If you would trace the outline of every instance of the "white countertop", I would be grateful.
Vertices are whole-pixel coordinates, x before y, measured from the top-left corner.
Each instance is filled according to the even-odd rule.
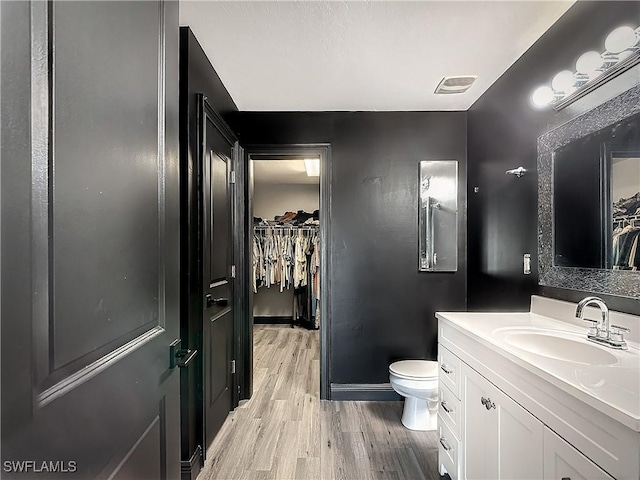
[[[570,321],[563,321],[534,313],[484,313],[462,312],[437,312],[436,317],[441,321],[447,322],[453,327],[490,348],[501,355],[549,382],[578,399],[588,404],[635,431],[640,432],[640,351],[637,344],[630,344],[628,352],[599,346],[586,340],[586,326],[577,326]],[[603,349],[615,356],[615,363],[608,365],[591,365],[584,363],[575,363],[529,352],[505,342],[504,327],[515,327],[560,330],[562,336]],[[640,328],[640,324],[636,324],[634,328]]]

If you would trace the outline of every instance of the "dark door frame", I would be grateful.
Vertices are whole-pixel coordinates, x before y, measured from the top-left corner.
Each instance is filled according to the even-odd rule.
[[[330,303],[331,285],[330,281],[331,261],[330,249],[331,237],[330,223],[331,211],[331,145],[323,144],[250,145],[245,147],[243,166],[244,201],[246,206],[245,213],[246,222],[242,226],[244,243],[236,246],[244,253],[245,259],[252,259],[251,241],[253,228],[253,177],[252,160],[275,160],[320,157],[320,219],[321,251],[320,281],[322,294],[320,300],[321,317],[320,324],[320,399],[330,399],[330,334],[331,316]],[[243,360],[241,387],[241,398],[246,399],[251,397],[253,389],[253,293],[249,287],[251,262],[247,260],[242,271],[244,289],[241,301],[244,310],[241,346],[241,356]]]

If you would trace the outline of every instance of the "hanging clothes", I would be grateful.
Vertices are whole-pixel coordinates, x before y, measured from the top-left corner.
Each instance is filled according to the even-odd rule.
[[[252,241],[252,283],[254,294],[261,287],[269,288],[274,285],[278,285],[281,292],[285,289],[293,289],[293,317],[294,321],[304,320],[312,323],[313,328],[319,328],[319,310],[317,301],[320,289],[319,283],[320,261],[320,239],[317,231],[318,225],[310,222],[318,222],[310,217],[306,226],[269,226],[261,225],[254,227],[254,233]]]
[[[271,287],[273,285],[279,285],[281,292],[286,288],[298,288],[306,285],[310,282],[308,278],[309,270],[313,276],[319,259],[314,259],[312,264],[313,253],[317,249],[318,241],[317,226],[307,227],[254,227],[253,243],[252,248],[253,254],[252,265],[254,293],[261,286]]]
[[[307,284],[307,248],[308,238],[304,236],[302,231],[299,231],[295,239],[295,253],[294,282],[294,287],[297,288],[304,286]]]
[[[638,244],[640,241],[640,226],[636,226],[632,224],[628,224],[614,229],[612,239],[612,268],[618,270],[637,270],[640,266],[640,249]],[[623,217],[616,220],[624,225],[627,220]]]

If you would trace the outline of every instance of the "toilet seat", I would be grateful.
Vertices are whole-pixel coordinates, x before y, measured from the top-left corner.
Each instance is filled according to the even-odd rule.
[[[392,363],[389,367],[389,372],[398,377],[410,380],[434,380],[438,378],[438,365],[436,361],[418,360],[404,360]]]

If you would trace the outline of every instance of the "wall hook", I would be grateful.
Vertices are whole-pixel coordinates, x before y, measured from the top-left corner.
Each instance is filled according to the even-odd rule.
[[[523,176],[527,171],[524,167],[520,166],[520,167],[514,169],[508,170],[505,173],[510,175],[514,175],[518,177],[519,178]]]

